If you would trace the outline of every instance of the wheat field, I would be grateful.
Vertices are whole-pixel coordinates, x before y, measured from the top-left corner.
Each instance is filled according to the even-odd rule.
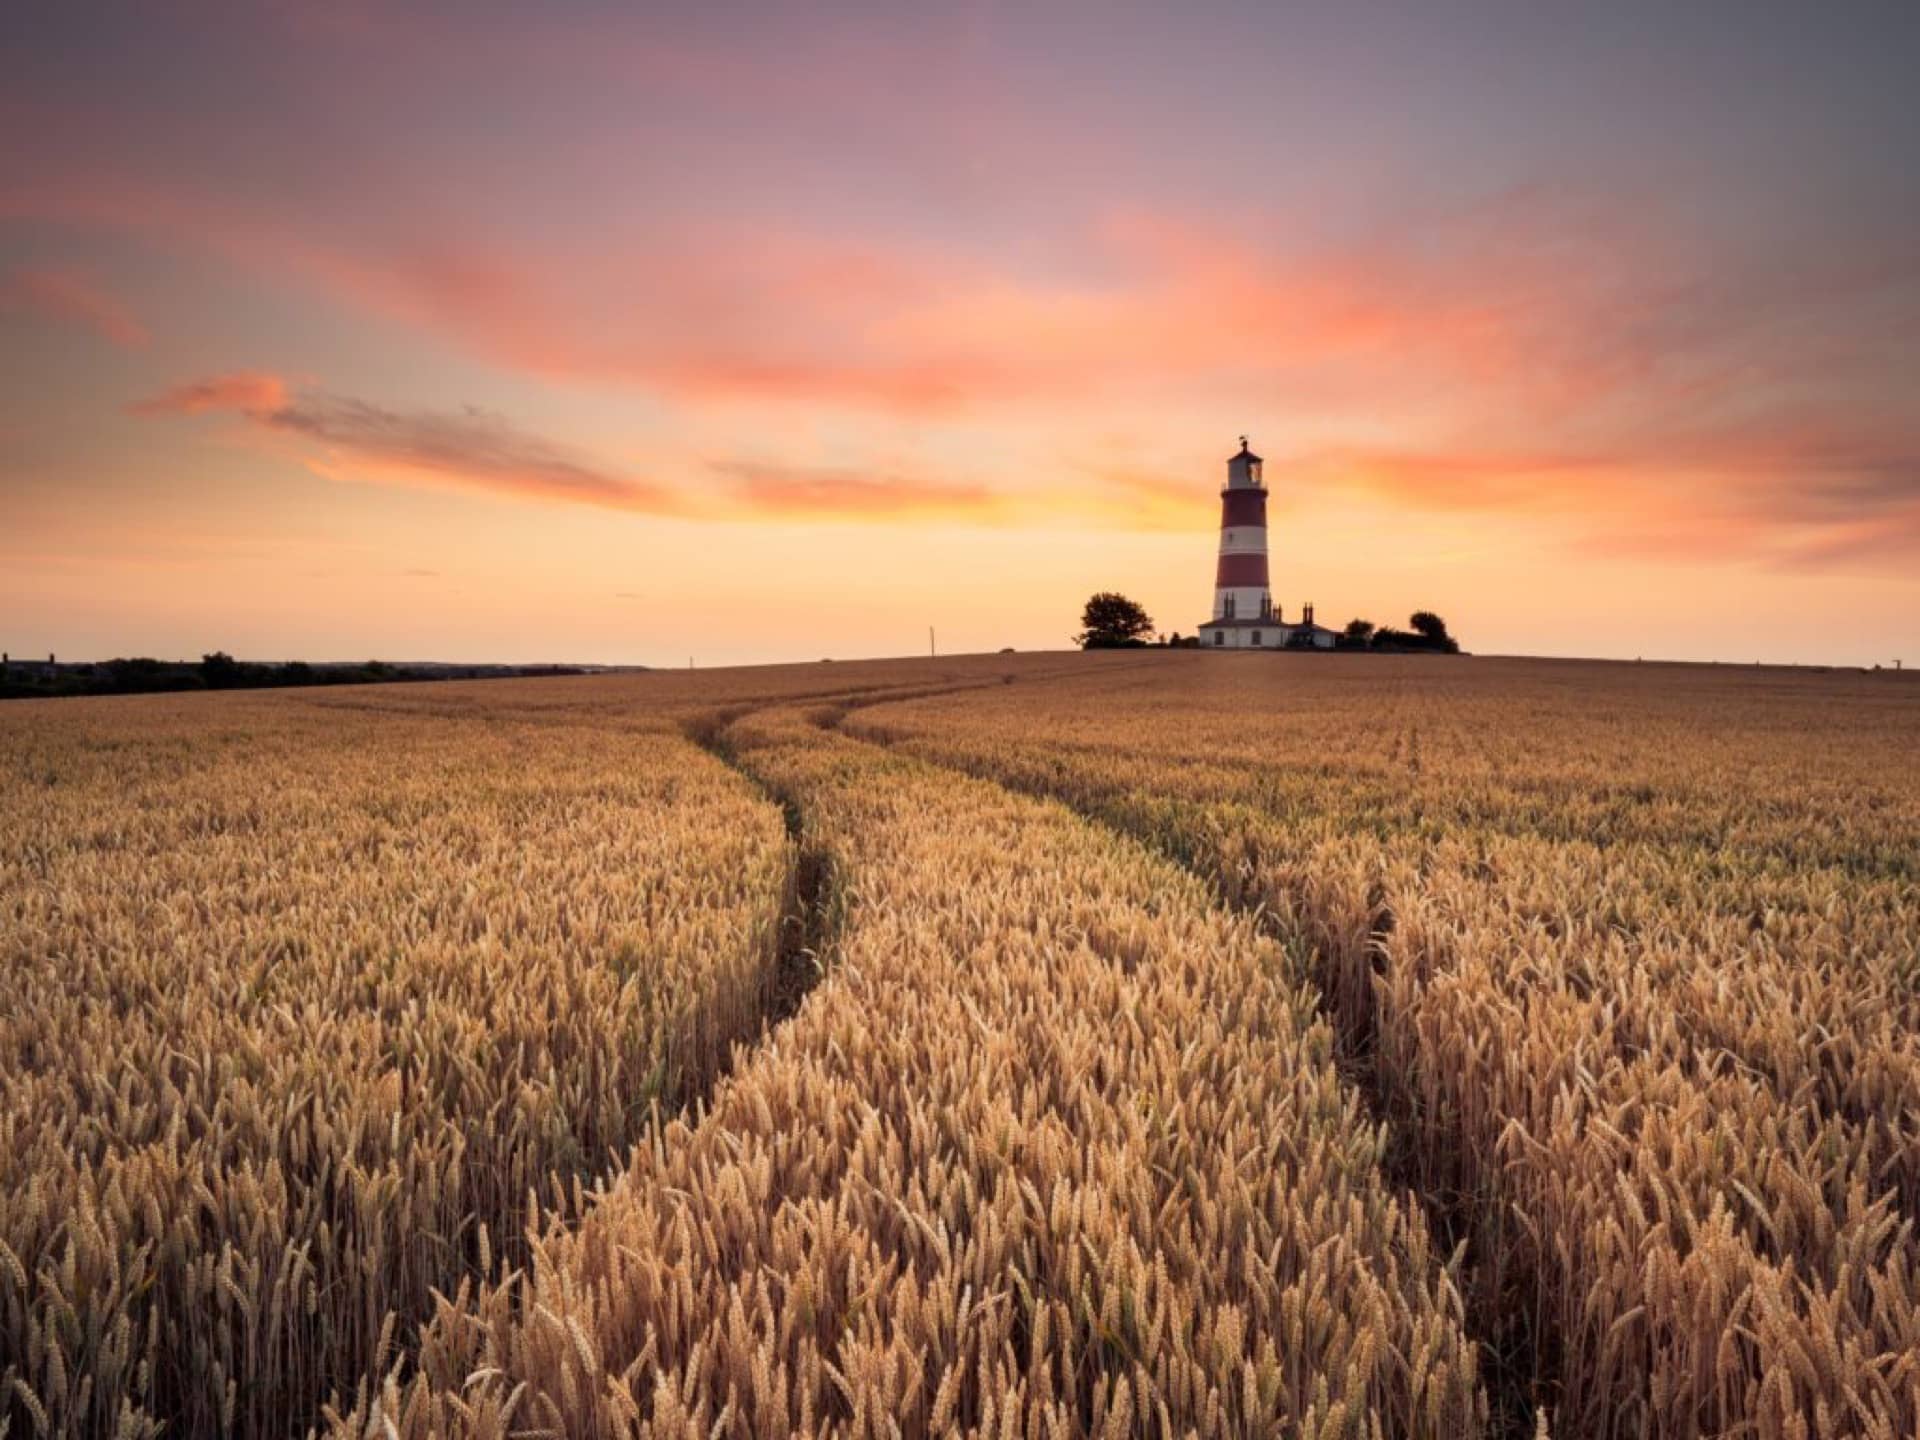
[[[0,711],[0,964],[0,1425],[8,1435],[692,1435],[1902,1437],[1920,1433],[1920,691],[1902,677],[1724,668],[1145,651],[14,705]]]

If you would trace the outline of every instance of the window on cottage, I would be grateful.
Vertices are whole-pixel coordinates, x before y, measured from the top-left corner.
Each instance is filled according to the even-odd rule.
[[[1250,638],[1250,644],[1256,646],[1261,645],[1261,633],[1258,629],[1251,631]]]
[[[1224,632],[1217,630],[1213,632],[1213,643],[1217,646],[1222,645],[1224,641]]]

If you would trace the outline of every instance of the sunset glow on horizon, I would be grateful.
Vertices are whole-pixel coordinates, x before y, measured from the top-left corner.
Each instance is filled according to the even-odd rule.
[[[747,7],[518,6],[183,2],[10,8],[0,33],[0,642],[17,655],[484,660],[700,665],[924,652],[1063,647],[1091,590],[1122,590],[1181,633],[1208,617],[1223,466],[1243,432],[1266,457],[1274,600],[1335,625],[1434,608],[1475,652],[1865,664],[1920,661],[1920,120],[1911,92],[1920,10],[1910,4],[1151,6]]]

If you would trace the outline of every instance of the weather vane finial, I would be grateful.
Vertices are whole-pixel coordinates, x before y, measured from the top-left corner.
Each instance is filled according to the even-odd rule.
[[[1243,450],[1247,449],[1249,445],[1248,436],[1242,433],[1239,438]]]

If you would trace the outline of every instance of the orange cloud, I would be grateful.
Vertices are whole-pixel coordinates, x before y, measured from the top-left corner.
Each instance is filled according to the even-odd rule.
[[[1191,476],[1174,469],[1152,471],[1143,466],[1113,465],[1080,468],[1086,479],[1084,484],[1052,486],[1041,498],[1042,503],[1057,513],[1080,514],[1109,529],[1191,533],[1203,529],[1214,518],[1215,504],[1211,492]]]
[[[1622,463],[1616,458],[1536,452],[1477,451],[1463,447],[1432,451],[1355,448],[1315,452],[1289,467],[1289,471],[1315,482],[1371,491],[1391,500],[1435,509],[1522,509],[1582,495],[1602,484],[1617,482]]]
[[[1390,500],[1424,507],[1552,517],[1574,527],[1569,544],[1580,553],[1671,560],[1748,560],[1800,569],[1866,567],[1909,573],[1920,560],[1920,452],[1896,430],[1880,431],[1864,423],[1841,439],[1784,424],[1651,428],[1588,450],[1479,451],[1462,444],[1437,452],[1357,451],[1321,453],[1298,461],[1294,471],[1309,479],[1366,488]]]
[[[1005,511],[1005,499],[983,485],[894,477],[878,477],[847,469],[823,469],[728,462],[712,468],[737,482],[739,498],[754,512],[781,515],[831,515],[837,518],[892,518],[930,514],[963,515],[980,520]]]
[[[152,338],[149,331],[126,305],[81,271],[70,267],[22,267],[16,267],[0,290],[0,310],[10,309],[34,314],[61,323],[76,325],[123,348],[136,349],[147,347]]]
[[[1456,369],[1495,344],[1483,317],[1455,314],[1412,279],[1395,282],[1393,297],[1363,268],[1313,257],[1274,261],[1225,241],[1149,244],[1129,235],[1091,239],[1097,261],[1115,272],[1105,283],[1064,288],[936,250],[875,250],[792,233],[707,233],[570,259],[567,263],[439,245],[376,266],[334,261],[330,279],[361,303],[453,339],[496,363],[551,377],[633,384],[704,401],[795,401],[909,416],[964,416],[1024,401],[1078,397],[1100,387],[1156,392],[1327,371],[1336,359],[1391,356],[1401,366],[1426,360]]]
[[[132,413],[145,416],[182,415],[189,416],[212,412],[234,412],[252,416],[270,416],[287,405],[289,388],[283,379],[271,374],[244,371],[225,374],[177,386],[130,407]]]

